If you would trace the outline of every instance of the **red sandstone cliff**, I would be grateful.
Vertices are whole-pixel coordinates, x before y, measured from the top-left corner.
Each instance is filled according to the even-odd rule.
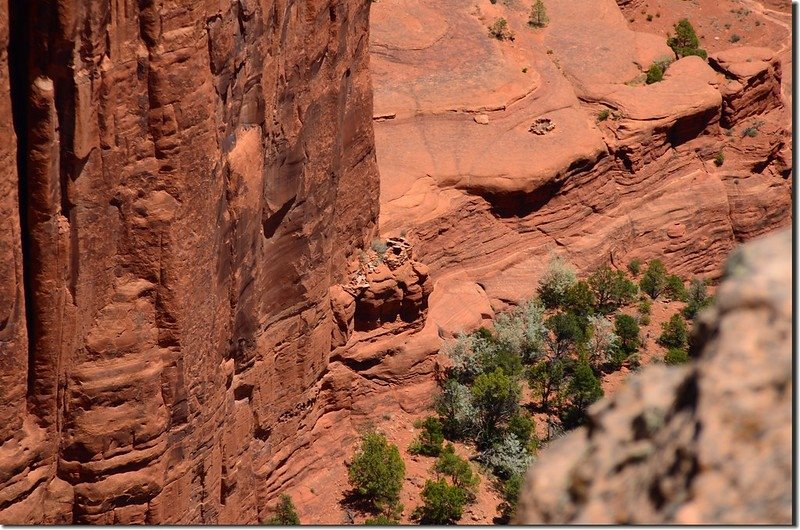
[[[0,523],[212,523],[257,522],[270,498],[268,476],[282,442],[296,433],[314,401],[330,353],[333,322],[328,288],[344,279],[348,257],[372,238],[378,210],[378,183],[371,126],[372,98],[368,67],[368,0],[177,2],[160,0],[60,2],[35,0],[0,4],[0,323]]]
[[[551,0],[551,29],[541,35],[520,33],[515,49],[487,39],[484,21],[453,0],[435,6],[412,0],[377,3],[372,59],[379,105],[377,132],[382,176],[382,227],[389,233],[408,227],[416,262],[359,266],[357,256],[375,234],[379,190],[372,134],[367,0],[188,2],[157,0],[54,2],[34,0],[0,5],[0,311],[0,437],[0,522],[255,523],[279,491],[291,491],[305,522],[341,522],[341,513],[320,501],[340,496],[357,427],[376,418],[395,423],[392,413],[423,411],[436,387],[432,377],[441,334],[474,327],[532,291],[548,252],[558,248],[583,270],[602,262],[661,256],[681,273],[714,275],[734,244],[790,222],[791,151],[786,140],[780,61],[765,49],[712,53],[711,66],[689,57],[677,63],[660,86],[627,85],[666,45],[655,35],[630,31],[612,1],[600,28],[581,3]],[[512,24],[524,24],[525,10],[508,14],[500,3],[484,6],[487,16],[506,14]],[[554,121],[554,132],[533,136],[529,126],[542,116]],[[590,62],[571,39],[606,50]],[[740,134],[754,119],[765,120],[757,139]],[[616,109],[613,120],[597,121],[599,109]],[[712,159],[724,147],[728,161],[719,169]],[[432,285],[430,319],[422,320]],[[485,111],[487,124],[472,119]]]

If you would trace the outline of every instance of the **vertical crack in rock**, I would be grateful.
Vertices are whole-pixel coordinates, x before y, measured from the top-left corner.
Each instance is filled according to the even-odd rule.
[[[16,136],[16,161],[18,188],[18,209],[21,234],[20,241],[22,252],[23,289],[25,304],[25,320],[27,328],[27,359],[27,392],[32,393],[35,374],[33,369],[35,349],[33,339],[33,305],[31,297],[32,289],[30,270],[26,265],[31,262],[31,254],[28,236],[30,232],[26,213],[28,205],[27,175],[27,141],[28,119],[27,115],[28,83],[28,71],[27,38],[29,27],[27,3],[13,0],[7,0],[9,20],[8,68],[13,125]]]

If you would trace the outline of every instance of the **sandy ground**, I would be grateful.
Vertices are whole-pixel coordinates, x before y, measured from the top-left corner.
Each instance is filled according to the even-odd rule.
[[[783,95],[790,109],[792,104],[792,84],[791,5],[790,1],[724,0],[715,1],[701,0],[648,0],[635,7],[622,8],[629,25],[633,30],[666,35],[673,31],[673,25],[682,18],[688,18],[694,26],[704,48],[710,53],[739,46],[764,46],[778,51],[782,62],[782,81]],[[786,117],[791,121],[791,111]]]

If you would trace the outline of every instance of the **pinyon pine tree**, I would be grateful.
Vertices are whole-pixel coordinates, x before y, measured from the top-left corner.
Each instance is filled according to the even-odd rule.
[[[670,46],[679,58],[695,55],[705,59],[707,58],[707,52],[703,49],[699,48],[700,43],[695,31],[689,20],[684,18],[675,24],[675,35],[668,38],[667,44]]]
[[[372,503],[376,509],[387,515],[391,514],[397,510],[399,503],[399,497],[405,474],[405,466],[396,445],[389,443],[384,435],[374,432],[369,432],[362,435],[360,450],[354,456],[348,470],[349,482],[356,492],[364,498]]]
[[[545,27],[549,21],[549,17],[547,16],[546,9],[542,0],[536,0],[532,6],[529,17],[529,24],[531,27],[540,28]]]

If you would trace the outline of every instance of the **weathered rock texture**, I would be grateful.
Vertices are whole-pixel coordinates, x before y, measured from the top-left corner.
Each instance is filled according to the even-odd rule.
[[[368,0],[331,1],[65,1],[0,2],[0,326],[0,523],[256,523],[276,492],[272,471],[306,440],[318,417],[316,403],[328,365],[334,321],[328,288],[344,280],[349,259],[372,238],[378,210],[378,184],[371,127],[372,99],[368,67]]]
[[[633,31],[618,4],[631,11],[637,2],[550,0],[545,3],[550,20],[546,28],[533,29],[527,25],[530,3],[384,0],[373,5],[371,39],[377,157],[381,175],[381,230],[386,235],[406,230],[417,257],[428,266],[439,296],[432,297],[430,315],[448,333],[483,321],[494,313],[533,295],[550,253],[558,253],[583,271],[605,264],[623,268],[629,260],[661,258],[671,270],[685,276],[718,277],[721,261],[738,243],[791,223],[791,154],[786,92],[780,93],[782,70],[779,54],[759,47],[731,47],[727,39],[714,40],[711,30],[701,34],[712,58],[710,64],[697,57],[676,58],[661,32]],[[660,20],[671,27],[682,16],[698,17],[703,9],[680,1],[672,11],[662,10]],[[662,82],[646,85],[644,73],[655,60],[673,59]],[[516,39],[502,41],[489,37],[487,27],[503,16]]]
[[[687,367],[652,366],[631,377],[622,391],[590,408],[590,425],[568,434],[543,452],[529,470],[518,513],[518,522],[525,524],[605,523],[692,524],[791,524],[792,518],[792,283],[791,232],[787,230],[743,246],[728,259],[726,278],[717,293],[715,305],[701,316],[692,353],[698,360]]]

